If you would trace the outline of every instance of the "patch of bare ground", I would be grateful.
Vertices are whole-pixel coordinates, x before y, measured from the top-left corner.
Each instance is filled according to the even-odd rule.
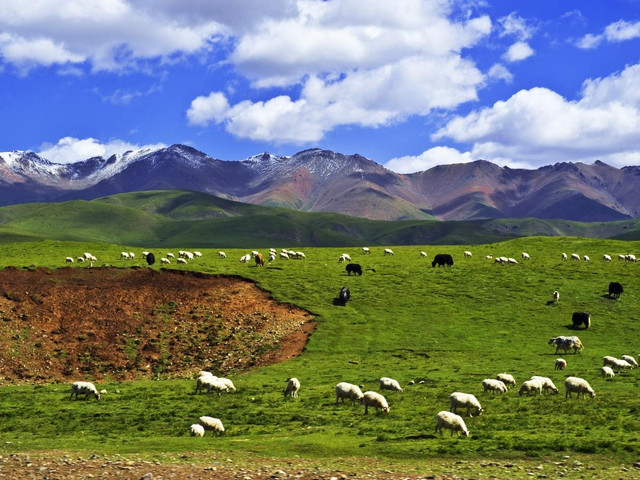
[[[171,270],[96,268],[31,269],[8,267],[0,271],[0,383],[67,381],[80,378],[101,380],[106,377],[118,380],[141,378],[190,376],[199,369],[210,369],[220,373],[242,371],[286,360],[300,354],[315,326],[313,316],[307,311],[277,302],[252,282],[241,278]]]

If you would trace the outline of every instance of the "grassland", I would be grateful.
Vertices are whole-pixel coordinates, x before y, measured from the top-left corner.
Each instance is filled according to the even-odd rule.
[[[529,473],[590,478],[630,478],[620,467],[633,469],[640,449],[640,414],[638,369],[603,381],[599,372],[603,356],[640,353],[639,264],[602,261],[602,254],[638,253],[638,243],[570,237],[549,238],[533,237],[473,246],[392,246],[395,256],[383,256],[381,247],[364,257],[359,248],[303,248],[307,261],[276,261],[270,269],[237,262],[245,250],[227,250],[227,260],[218,259],[216,250],[203,249],[204,258],[184,267],[208,273],[238,274],[253,279],[280,301],[296,304],[317,314],[317,326],[304,353],[291,361],[245,373],[230,372],[238,392],[221,396],[193,395],[193,379],[159,378],[153,381],[121,382],[107,381],[99,385],[108,391],[100,402],[68,402],[68,384],[0,386],[0,453],[60,449],[103,454],[168,455],[214,451],[237,458],[276,457],[308,459],[313,462],[362,464],[368,458],[378,458],[403,471],[455,471],[455,460],[469,466],[471,475],[490,474],[485,462],[514,462],[522,468],[500,478],[528,478]],[[118,256],[122,249],[137,251],[135,247],[104,243],[44,241],[3,244],[0,267],[29,265],[64,266],[64,257],[90,251],[102,262],[124,267]],[[339,380],[360,384],[367,390],[378,390],[378,377],[398,378],[406,391],[386,394],[392,412],[365,416],[362,408],[335,404],[333,389]],[[476,393],[486,412],[468,420],[470,439],[433,435],[435,413],[448,409],[448,395],[454,391]],[[519,383],[533,375],[550,376],[561,390],[558,396],[520,397],[514,389],[503,395],[482,394],[481,380],[503,371],[512,373]],[[569,363],[566,371],[553,371],[554,349],[546,343],[551,336],[577,334],[585,346],[583,353],[562,355]],[[227,429],[225,437],[198,439],[188,437],[188,426],[202,414],[221,418]],[[568,374],[588,379],[598,395],[593,399],[565,399],[562,384]],[[344,251],[366,269],[362,276],[347,276],[336,258]],[[589,330],[574,331],[569,327],[573,311],[590,311],[593,324]],[[286,378],[296,375],[303,383],[299,399],[282,400]],[[439,252],[452,253],[456,264],[451,268],[431,268],[431,258]],[[625,292],[618,301],[606,297],[607,284],[614,280],[624,284]],[[343,284],[351,288],[351,301],[344,307],[332,304]],[[484,258],[486,254],[519,258],[519,265],[498,265]],[[560,252],[590,255],[591,262],[562,262]],[[550,302],[554,289],[562,294],[558,303]],[[521,251],[529,252],[531,261],[520,261]],[[473,258],[463,259],[462,251],[472,250]],[[427,252],[428,259],[418,257],[421,249]]]

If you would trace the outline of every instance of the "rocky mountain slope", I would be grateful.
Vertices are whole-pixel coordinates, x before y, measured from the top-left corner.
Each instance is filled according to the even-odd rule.
[[[336,212],[365,218],[387,220],[420,219],[464,220],[509,217],[557,218],[581,221],[612,221],[640,217],[640,195],[635,194],[640,186],[640,167],[615,168],[598,161],[591,165],[579,163],[559,163],[534,170],[512,169],[480,160],[471,163],[439,166],[413,174],[397,174],[360,155],[348,155],[317,149],[301,151],[292,156],[276,156],[266,153],[240,161],[221,161],[185,145],[173,145],[166,148],[128,152],[106,158],[98,157],[71,164],[54,164],[31,152],[0,152],[0,205],[96,198],[126,192],[166,189],[190,189],[237,201],[307,211]]]

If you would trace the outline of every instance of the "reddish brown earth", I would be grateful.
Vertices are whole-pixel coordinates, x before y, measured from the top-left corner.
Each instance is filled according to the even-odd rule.
[[[313,316],[301,309],[273,301],[268,294],[251,282],[240,278],[169,270],[96,268],[29,269],[8,267],[0,271],[0,383],[67,381],[71,379],[123,379],[186,376],[202,369],[209,369],[221,373],[246,370],[286,360],[300,353],[315,325]]]

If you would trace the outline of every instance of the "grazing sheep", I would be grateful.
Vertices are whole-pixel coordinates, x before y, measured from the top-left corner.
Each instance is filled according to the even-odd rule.
[[[363,254],[370,254],[371,252],[370,248],[366,247],[362,247],[362,250]]]
[[[199,424],[192,424],[190,427],[190,435],[193,437],[204,437],[205,433],[205,430],[203,426]]]
[[[220,396],[223,392],[227,392],[228,390],[227,386],[216,377],[212,375],[203,375],[205,376],[200,376],[197,380],[195,393],[198,394],[205,388],[209,395],[212,391],[216,391]]]
[[[605,366],[609,365],[610,366],[615,366],[616,363],[618,359],[616,357],[610,356],[609,357],[608,355],[603,357],[603,365]]]
[[[339,299],[342,304],[342,305],[346,305],[350,298],[350,291],[348,287],[344,286],[343,286],[339,294]]]
[[[129,260],[130,258],[130,254],[128,252],[124,252],[124,251],[120,253],[120,258],[125,260]]]
[[[398,391],[402,392],[403,390],[398,381],[394,379],[387,377],[382,377],[379,381],[379,386],[380,390],[385,390]]]
[[[453,392],[449,397],[451,410],[453,413],[457,413],[457,407],[467,408],[467,416],[471,416],[471,410],[475,410],[475,411],[478,416],[482,413],[483,409],[475,396],[471,394],[464,393],[458,392]]]
[[[611,262],[612,260],[611,256],[607,254],[604,254],[603,257],[603,261],[606,261]]]
[[[420,252],[420,257],[425,257],[425,258],[427,257],[427,253],[423,251]]]
[[[605,366],[601,367],[601,374],[603,378],[607,377],[612,378],[616,375],[615,374],[612,368],[608,366]]]
[[[82,256],[81,256],[77,258],[77,262],[84,262],[85,260],[86,259]]]
[[[632,368],[637,367],[638,367],[638,363],[633,356],[627,355],[621,355],[621,360],[623,360],[629,363],[632,367]]]
[[[622,260],[622,261],[626,260],[626,256],[622,254],[619,254],[618,256],[618,260]]]
[[[363,398],[362,402],[365,408],[365,414],[368,414],[368,407],[370,406],[382,411],[382,412],[387,413],[391,410],[384,396],[376,392],[368,391],[363,394]]]
[[[572,259],[570,260],[575,260],[579,261],[580,260],[580,256],[576,253],[572,253],[570,258]]]
[[[615,371],[628,370],[632,369],[633,367],[630,363],[624,360],[620,359],[615,359],[614,363],[613,363],[612,367]]]
[[[227,258],[227,256],[225,252],[223,251],[219,251],[218,254],[219,258]]]
[[[469,432],[463,419],[458,415],[451,412],[445,411],[441,411],[435,416],[436,422],[435,433],[439,432],[442,436],[442,429],[445,428],[451,430],[451,435],[452,437],[454,432],[458,432],[458,437],[461,431],[465,436],[469,437]]]
[[[517,260],[514,258],[509,257],[507,260],[507,263],[512,264],[518,264]]]
[[[556,303],[559,299],[560,295],[558,291],[554,291],[553,294],[553,299]]]
[[[565,360],[561,358],[557,358],[555,361],[554,365],[554,369],[557,370],[563,370],[566,368],[567,364],[566,360]]]
[[[236,391],[236,387],[235,386],[231,380],[227,378],[220,377],[216,380],[225,386],[227,392],[232,391]]]
[[[568,258],[566,253],[563,252],[562,255],[562,260],[564,261],[568,259],[566,258]]]
[[[490,254],[489,254],[484,257],[488,260],[492,259],[494,257]]]
[[[506,384],[501,381],[496,379],[491,379],[487,378],[482,381],[483,389],[486,394],[488,391],[500,393],[505,393],[507,390]]]
[[[619,298],[621,294],[622,294],[624,290],[622,285],[618,282],[610,282],[608,289],[608,296],[611,298]]]
[[[85,395],[85,400],[89,400],[89,396],[91,395],[97,399],[95,400],[100,400],[100,394],[93,383],[89,382],[81,381],[77,381],[72,384],[71,393],[69,400],[71,400],[75,394],[76,401],[78,399],[78,395]]]
[[[588,393],[593,399],[596,395],[594,391],[587,381],[581,378],[577,377],[567,377],[564,383],[566,391],[565,398],[572,397],[572,393],[577,393],[577,398],[579,398],[581,393],[584,398],[585,393]]]
[[[206,430],[211,430],[214,436],[217,434],[223,434],[225,430],[223,425],[220,419],[207,416],[201,416],[199,419],[199,424]]]
[[[627,254],[626,256],[625,254],[625,260],[628,261],[632,262],[636,262],[636,258],[635,255],[631,254]]]
[[[165,257],[162,257],[160,260],[161,263],[164,264],[169,264],[171,263],[169,259]]]
[[[572,316],[572,322],[573,328],[578,328],[584,324],[586,330],[589,328],[591,323],[590,314],[586,312],[574,312]]]
[[[472,252],[468,251],[464,251],[464,256],[465,258],[469,258],[472,257]]]
[[[533,376],[529,379],[532,380],[537,380],[541,382],[542,388],[544,392],[545,393],[550,390],[551,391],[555,394],[559,393],[557,388],[550,378],[546,377],[537,376]]]
[[[284,259],[290,259],[288,253],[284,252],[280,252],[279,256]]]
[[[516,382],[514,378],[511,374],[503,373],[501,373],[496,376],[496,379],[501,381],[506,385],[508,389],[516,385]]]
[[[336,385],[335,389],[336,397],[336,405],[341,398],[343,404],[345,398],[350,399],[353,405],[356,401],[362,403],[363,399],[363,393],[360,388],[356,385],[346,382],[341,382]]]
[[[251,258],[251,254],[246,254],[242,256],[241,256],[239,261],[242,263],[247,263]]]
[[[522,254],[521,255],[523,260],[530,260],[530,255],[526,252],[522,252]]]
[[[585,262],[589,262],[590,261],[590,257],[586,255],[584,255],[583,258]]]
[[[298,392],[300,388],[300,382],[297,378],[293,377],[289,379],[288,379],[286,388],[285,389],[283,393],[285,398],[289,396],[292,397],[298,397]]]
[[[385,248],[384,251],[384,255],[394,255],[394,254],[393,250],[389,248]]]
[[[542,387],[543,389],[542,383],[538,380],[526,380],[521,386],[519,391],[519,395],[521,396],[526,393],[527,396],[530,396],[531,394],[538,395],[542,395]]]
[[[553,337],[548,341],[548,345],[555,344],[556,346],[555,354],[557,354],[559,350],[564,350],[565,354],[571,349],[574,349],[574,354],[579,352],[584,348],[579,338],[575,336],[560,336],[558,337]]]
[[[187,260],[184,258],[178,258],[177,261],[177,263],[183,264],[187,264]]]
[[[344,253],[342,254],[341,254],[338,260],[339,263],[343,263],[346,261],[351,261],[351,257],[348,254]]]
[[[201,257],[204,255],[199,251],[194,251],[193,253],[194,257]]]
[[[72,257],[66,257],[65,260],[65,262],[70,263],[74,263],[74,258]]]

